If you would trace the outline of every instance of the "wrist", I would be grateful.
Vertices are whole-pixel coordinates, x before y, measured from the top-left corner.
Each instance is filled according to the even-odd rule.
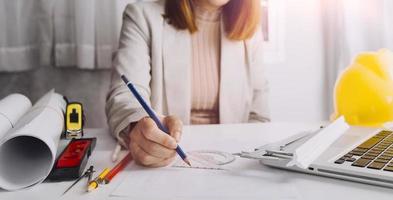
[[[137,123],[138,122],[132,122],[134,123],[130,123],[129,126],[126,127],[120,134],[120,136],[127,144],[128,145],[130,141],[130,135],[132,131],[135,127]]]

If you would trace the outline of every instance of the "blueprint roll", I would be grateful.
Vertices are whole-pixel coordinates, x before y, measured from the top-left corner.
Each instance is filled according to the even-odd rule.
[[[64,111],[66,107],[66,103],[62,96],[56,93],[52,90],[41,98],[36,104],[23,114],[17,121],[14,127],[7,131],[0,140],[0,188],[7,190],[16,190],[35,185],[42,182],[49,174],[55,161],[58,145],[64,126]],[[14,109],[18,106],[12,106]]]
[[[12,128],[14,127],[18,120],[19,119],[30,109],[32,105],[29,99],[23,95],[19,94],[11,94],[0,101],[0,139],[4,137],[7,132]]]

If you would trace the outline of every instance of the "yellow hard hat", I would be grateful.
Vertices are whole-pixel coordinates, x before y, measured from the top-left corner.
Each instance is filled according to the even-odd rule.
[[[332,117],[337,118],[341,116],[344,116],[348,124],[352,125],[369,126],[380,126],[387,122],[393,121],[393,53],[385,48],[376,52],[368,52],[359,54],[351,65],[346,68],[337,80],[334,92],[334,100],[335,112]]]

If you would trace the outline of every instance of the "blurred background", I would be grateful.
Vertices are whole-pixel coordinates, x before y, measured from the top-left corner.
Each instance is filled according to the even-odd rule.
[[[121,15],[126,5],[138,1],[136,0],[0,0],[0,99],[11,93],[18,92],[27,96],[34,102],[51,88],[75,101],[80,101],[85,104],[88,127],[106,127],[106,120],[104,112],[105,96],[109,86],[111,62],[113,54],[116,50],[121,24]],[[263,55],[270,84],[270,104],[273,121],[295,121],[314,122],[328,119],[333,109],[332,93],[337,76],[351,61],[356,54],[363,51],[373,51],[383,48],[393,49],[393,0],[261,0],[264,11],[262,25],[265,41],[265,51]]]

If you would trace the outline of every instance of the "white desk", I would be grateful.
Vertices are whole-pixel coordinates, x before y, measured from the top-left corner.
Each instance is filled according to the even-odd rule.
[[[301,131],[314,129],[319,126],[315,124],[275,123],[269,123],[265,124],[230,125],[208,126],[195,126],[185,127],[181,144],[186,151],[199,150],[202,145],[213,146],[218,150],[232,152],[238,152],[242,150],[250,150],[266,143],[276,141]],[[274,182],[281,184],[286,187],[292,187],[296,193],[297,197],[292,199],[324,199],[328,200],[335,199],[350,199],[365,200],[376,199],[380,200],[387,199],[392,199],[393,189],[379,187],[328,178],[314,176],[280,170],[263,166],[256,161],[248,160],[243,162],[253,168],[261,170],[261,174],[266,178],[260,180],[262,190],[264,185]],[[108,199],[117,200],[122,198],[110,196],[111,192],[119,185],[127,172],[123,172],[116,177],[109,185],[104,185],[94,192],[88,193],[84,193],[86,179],[83,180],[65,195],[61,196],[62,192],[73,182],[48,183],[44,183],[29,189],[13,192],[0,191],[0,200],[13,200],[19,199],[32,200],[55,199],[73,199],[93,200]],[[94,165],[98,172],[104,168],[113,165],[110,160],[111,153],[115,146],[115,142],[104,129],[86,129],[87,136],[93,136],[98,138],[96,149],[89,161],[88,165]]]

